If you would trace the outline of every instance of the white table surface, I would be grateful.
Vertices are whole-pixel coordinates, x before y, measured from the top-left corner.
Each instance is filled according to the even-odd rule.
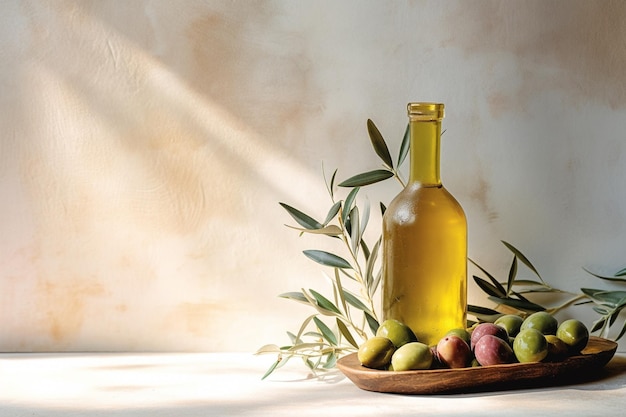
[[[313,378],[303,366],[295,361],[280,369],[262,382],[261,377],[274,359],[274,356],[256,356],[247,353],[119,354],[0,354],[0,416],[178,416],[266,416],[270,417],[391,416],[543,416],[623,416],[626,409],[626,353],[619,352],[606,367],[601,379],[581,384],[547,388],[460,395],[411,396],[375,393],[361,390],[337,371],[321,379]]]

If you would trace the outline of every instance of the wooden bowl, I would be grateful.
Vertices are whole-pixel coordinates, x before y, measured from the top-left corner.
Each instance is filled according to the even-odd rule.
[[[561,385],[581,382],[593,378],[613,358],[618,346],[616,342],[592,336],[584,350],[578,355],[569,357],[560,362],[519,363],[456,369],[440,369],[405,371],[400,372],[369,369],[359,363],[356,352],[338,359],[337,366],[355,385],[364,390],[387,393],[410,394],[441,394],[482,392]]]

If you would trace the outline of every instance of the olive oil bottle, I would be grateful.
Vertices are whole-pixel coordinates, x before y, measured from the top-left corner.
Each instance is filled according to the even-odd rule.
[[[408,184],[391,202],[383,217],[383,262],[382,266],[383,280],[382,299],[383,319],[397,319],[408,325],[422,342],[430,345],[435,344],[448,330],[466,327],[467,290],[467,223],[463,208],[443,186],[440,177],[440,148],[441,122],[444,116],[444,105],[433,103],[409,103],[407,107],[409,119],[410,141],[410,172]]]

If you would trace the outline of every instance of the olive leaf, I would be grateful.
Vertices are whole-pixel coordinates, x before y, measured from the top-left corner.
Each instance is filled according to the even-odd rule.
[[[492,296],[501,297],[506,297],[506,293],[496,286],[477,276],[473,276],[474,281],[479,287],[481,289],[486,293]]]
[[[305,256],[314,261],[318,263],[323,265],[328,266],[339,268],[352,268],[349,262],[339,256],[325,251],[319,250],[305,250],[303,252]]]
[[[486,322],[495,322],[495,320],[503,315],[503,313],[497,311],[489,308],[472,305],[468,305],[468,313],[470,313],[480,320]]]
[[[326,235],[331,236],[336,236],[341,235],[342,231],[340,227],[335,225],[329,225],[318,229],[314,229],[300,228],[287,225],[287,227],[297,230],[303,233],[316,234]]]
[[[342,219],[345,223],[348,216],[352,208],[355,203],[356,197],[360,189],[360,187],[355,187],[349,192],[347,197],[346,198],[343,206]]]
[[[307,304],[309,304],[309,300],[304,296],[302,292],[286,292],[288,293],[283,293],[279,295],[280,298],[284,298],[293,300],[301,302]]]
[[[365,311],[364,314],[365,317],[372,334],[376,334],[377,331],[379,327],[379,323],[369,312]]]
[[[367,122],[367,128],[370,138],[371,142],[376,153],[390,169],[393,169],[393,164],[391,156],[387,145],[380,132],[372,120],[368,119]]]
[[[341,208],[341,203],[342,202],[338,201],[330,208],[327,214],[326,218],[324,222],[324,226],[328,225],[329,222],[333,220],[338,213]]]
[[[308,215],[299,210],[296,209],[284,203],[279,203],[292,217],[296,222],[305,228],[310,229],[318,229],[323,227],[323,225]]]
[[[338,184],[339,186],[344,187],[352,187],[363,186],[373,184],[390,178],[394,176],[394,172],[384,169],[378,169],[358,174],[347,179]]]
[[[404,162],[409,151],[410,147],[410,131],[409,124],[407,124],[403,138],[401,144],[398,157],[397,164],[398,167],[402,165]]]
[[[331,345],[336,346],[338,342],[337,343],[337,339],[335,335],[328,326],[315,316],[313,319],[316,325],[320,331],[322,335]]]
[[[539,279],[543,282],[543,280],[540,275],[536,268],[534,266],[522,252],[509,243],[505,241],[501,241],[510,251],[514,253],[515,257],[517,258],[536,274]]]
[[[339,310],[334,304],[321,294],[315,291],[316,290],[309,289],[309,292],[312,294],[316,301],[318,306],[338,314],[342,314]]]
[[[341,319],[337,318],[336,319],[337,326],[340,332],[346,340],[349,343],[356,349],[360,348],[359,347],[358,343],[356,341],[346,325]]]
[[[626,282],[626,278],[619,278],[626,275],[626,269],[621,270],[616,273],[614,277],[605,276],[594,273],[591,271],[583,267],[582,269],[586,272],[597,278],[598,278],[609,281],[618,282]]]
[[[513,259],[509,272],[507,281],[506,294],[510,294],[511,291],[516,277],[517,271],[517,256],[514,256]]]

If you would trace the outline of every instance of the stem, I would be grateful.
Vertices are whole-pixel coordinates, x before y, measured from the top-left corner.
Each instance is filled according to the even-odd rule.
[[[351,258],[352,259],[353,269],[355,273],[355,277],[364,290],[371,312],[378,321],[378,319],[374,308],[374,304],[369,291],[367,284],[363,278],[361,266],[358,260],[357,256],[353,250],[349,240],[348,239],[348,234],[342,219],[342,215],[343,207],[339,211],[338,219],[342,230],[341,238],[347,248]]]
[[[580,294],[575,297],[558,306],[548,309],[545,311],[551,314],[554,314],[561,310],[562,310],[568,307],[579,300],[586,298],[587,296],[583,294]]]
[[[392,169],[392,171],[394,174],[394,176],[401,185],[403,189],[404,187],[405,189],[406,185],[405,183],[400,176],[400,174],[396,169]]]

